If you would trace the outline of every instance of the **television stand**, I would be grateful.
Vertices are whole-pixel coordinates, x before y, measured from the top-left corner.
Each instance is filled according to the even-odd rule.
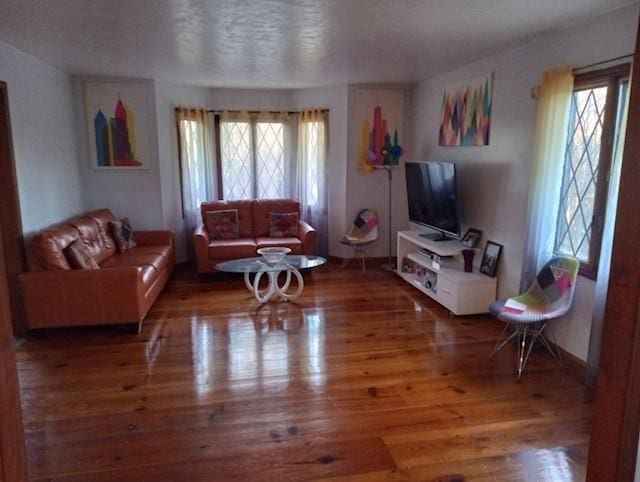
[[[399,231],[397,237],[397,274],[409,284],[439,303],[455,315],[466,315],[486,313],[490,305],[496,298],[497,279],[485,275],[475,270],[470,273],[464,272],[464,266],[460,254],[465,247],[456,240],[434,241],[424,238],[419,231]],[[402,266],[405,258],[422,267],[426,270],[427,274],[423,279],[419,279],[415,273],[408,273],[402,272]]]
[[[435,233],[420,233],[419,236],[428,240],[435,242],[447,241],[451,239],[451,238],[446,237],[446,235],[442,232],[437,232]]]

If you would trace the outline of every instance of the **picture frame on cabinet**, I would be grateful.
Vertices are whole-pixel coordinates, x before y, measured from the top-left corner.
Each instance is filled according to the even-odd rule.
[[[503,247],[501,244],[491,241],[487,241],[483,255],[480,267],[480,272],[491,277],[495,277],[497,270],[499,261]]]
[[[475,248],[479,243],[483,233],[482,231],[474,228],[468,228],[464,235],[460,240],[460,243],[467,247],[471,249]]]

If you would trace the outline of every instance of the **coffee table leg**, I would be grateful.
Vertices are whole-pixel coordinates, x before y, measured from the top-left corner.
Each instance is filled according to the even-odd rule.
[[[302,276],[300,272],[294,268],[290,268],[287,272],[287,277],[285,282],[282,287],[278,286],[277,280],[279,272],[274,277],[274,284],[278,294],[282,298],[287,301],[297,299],[302,293],[304,288],[304,284]],[[287,291],[289,289],[291,278],[291,273],[297,278],[298,286],[294,293],[288,294]]]
[[[256,272],[252,283],[250,276],[251,273],[245,272],[244,277],[245,287],[255,296],[256,300],[263,304],[269,301],[276,294],[286,301],[297,299],[302,294],[304,287],[304,283],[302,275],[298,270],[292,268],[285,271],[287,276],[283,285],[279,287],[278,277],[281,272],[270,272],[260,271]],[[262,292],[259,287],[260,280],[265,272],[268,277],[268,286]],[[298,285],[296,290],[292,293],[288,293],[292,278],[292,274],[296,278]]]
[[[252,273],[246,272],[244,274],[244,281],[245,285],[249,291],[253,294],[254,293],[254,289],[250,279],[250,274]]]
[[[275,294],[276,290],[273,288],[274,284],[272,273],[263,271],[254,272],[254,278],[251,282],[251,272],[244,272],[244,282],[246,287],[260,303],[266,303]],[[268,275],[269,281],[267,287],[261,291],[259,285],[262,275],[266,273]]]

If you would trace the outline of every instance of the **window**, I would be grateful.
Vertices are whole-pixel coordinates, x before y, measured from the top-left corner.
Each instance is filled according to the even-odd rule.
[[[284,147],[284,127],[282,123],[264,122],[258,122],[256,125],[256,172],[257,198],[281,198],[285,197],[285,170]]]
[[[222,121],[220,125],[220,151],[223,198],[228,200],[276,198],[285,197],[284,123],[278,122],[234,122]]]
[[[554,247],[556,252],[574,256],[582,262],[581,275],[596,279],[608,187],[608,177],[621,110],[628,88],[628,65],[604,70],[576,76],[570,114]]]
[[[253,187],[254,168],[252,159],[251,138],[251,125],[247,122],[221,122],[220,127],[220,135],[221,163],[223,194],[223,199],[230,200],[247,199],[252,197]]]

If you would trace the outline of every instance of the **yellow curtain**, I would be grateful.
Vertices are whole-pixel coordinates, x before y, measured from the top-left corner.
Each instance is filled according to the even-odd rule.
[[[535,126],[528,211],[528,221],[522,282],[522,287],[527,286],[535,277],[538,270],[553,254],[555,231],[567,139],[567,134],[574,80],[571,67],[545,71],[538,92],[538,102]]]

